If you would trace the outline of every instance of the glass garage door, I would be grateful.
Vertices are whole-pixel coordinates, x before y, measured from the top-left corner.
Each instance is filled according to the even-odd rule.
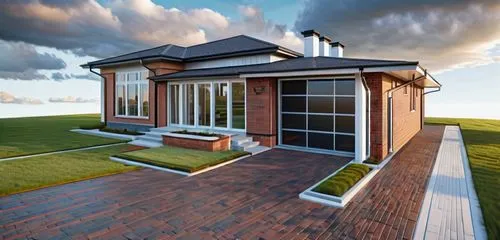
[[[355,84],[353,78],[338,78],[334,79],[289,80],[282,80],[280,88],[281,104],[280,111],[280,145],[297,147],[301,148],[325,150],[335,152],[354,153],[355,99]]]

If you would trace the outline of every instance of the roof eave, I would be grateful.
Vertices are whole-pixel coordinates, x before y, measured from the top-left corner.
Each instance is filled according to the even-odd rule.
[[[141,60],[151,61],[154,60],[165,60],[169,61],[182,62],[182,60],[176,58],[172,58],[161,56],[150,56],[146,57],[143,57],[135,58],[123,61],[116,61],[104,63],[100,63],[90,62],[79,66],[83,68],[88,68],[91,66],[94,68],[107,67],[125,64],[135,63],[140,61]]]

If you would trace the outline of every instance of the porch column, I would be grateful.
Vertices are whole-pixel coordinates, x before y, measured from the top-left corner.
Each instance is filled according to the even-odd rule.
[[[361,76],[358,72],[355,76],[355,161],[360,163],[366,159],[367,151],[367,128],[366,99],[366,91],[363,86]]]
[[[100,89],[101,88],[100,100],[100,104],[101,120],[100,118],[101,123],[104,123],[105,121],[105,106],[106,102],[105,95],[105,89],[106,79],[104,78],[99,78],[101,79],[100,83],[101,83]]]

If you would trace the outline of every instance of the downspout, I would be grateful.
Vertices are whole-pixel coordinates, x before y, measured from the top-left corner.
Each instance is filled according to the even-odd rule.
[[[412,81],[410,81],[404,84],[394,88],[389,89],[388,92],[388,117],[387,115],[388,121],[388,150],[390,153],[393,152],[393,95],[392,97],[393,93],[394,92],[407,86],[410,85],[414,84],[416,82],[426,78],[427,74],[427,72],[425,69],[424,74],[424,75],[416,79],[414,74],[413,77]]]
[[[367,115],[366,126],[367,130],[366,137],[366,156],[364,157],[369,158],[371,155],[371,139],[370,141],[371,135],[371,90],[370,90],[365,78],[363,74],[363,68],[360,68],[360,73],[363,86],[366,92],[366,98],[367,96],[366,103],[366,107]]]
[[[102,78],[104,81],[102,82],[103,86],[104,95],[104,99],[101,99],[101,104],[104,104],[103,111],[101,114],[104,116],[104,125],[107,125],[106,108],[106,90],[107,92],[106,83],[106,77],[103,75],[97,72],[92,69],[92,65],[90,65],[89,68],[90,72],[95,74]]]
[[[154,90],[155,88],[154,95],[155,106],[154,111],[155,112],[154,127],[157,128],[158,126],[158,94],[157,83],[156,81],[152,81],[154,82]],[[145,68],[152,72],[153,72],[155,78],[157,76],[156,71],[155,69],[152,69],[147,66],[143,63],[143,59],[140,59],[140,64]]]

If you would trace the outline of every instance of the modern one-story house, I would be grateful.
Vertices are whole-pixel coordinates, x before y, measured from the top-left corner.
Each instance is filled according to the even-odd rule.
[[[335,42],[313,30],[302,32],[304,39],[304,55],[275,44],[242,35],[187,47],[170,44],[88,63],[81,66],[92,70],[98,68],[103,79],[102,90],[102,120],[109,127],[147,131],[152,128],[174,126],[202,131],[222,131],[239,133],[252,137],[262,145],[351,156],[360,162],[370,157],[381,159],[400,148],[422,129],[424,116],[424,88],[439,89],[441,85],[416,61],[403,61],[347,58],[343,56],[344,44]]]

